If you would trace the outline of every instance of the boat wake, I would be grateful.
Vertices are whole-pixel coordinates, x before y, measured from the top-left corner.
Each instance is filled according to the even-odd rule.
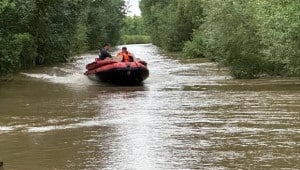
[[[95,83],[91,81],[85,76],[83,74],[85,70],[85,66],[88,62],[93,61],[95,56],[91,54],[86,54],[86,55],[79,57],[76,61],[57,67],[50,67],[48,68],[46,67],[41,70],[40,70],[33,72],[25,72],[21,73],[21,74],[31,78],[40,79],[48,82],[61,84],[72,85],[80,85],[78,86],[87,85],[94,85]]]
[[[22,74],[29,77],[39,79],[41,79],[49,82],[61,84],[67,84],[82,85],[86,84],[93,85],[93,82],[87,79],[82,73],[78,73],[68,74],[64,76],[59,76],[55,74],[51,75],[42,73],[35,74],[27,73],[20,73]]]

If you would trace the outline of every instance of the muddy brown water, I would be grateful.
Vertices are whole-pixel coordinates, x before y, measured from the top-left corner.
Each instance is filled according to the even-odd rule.
[[[275,78],[252,80],[233,80],[228,74],[226,70],[218,68],[216,64],[203,59],[184,60],[172,57],[159,51],[154,45],[146,45],[129,45],[128,49],[149,63],[150,77],[145,81],[143,86],[123,87],[92,82],[83,75],[84,65],[93,60],[96,55],[90,54],[80,56],[75,62],[54,67],[39,68],[21,73],[12,80],[0,83],[0,161],[4,162],[4,169],[26,169],[30,170],[51,169],[202,169],[300,169],[300,78]]]

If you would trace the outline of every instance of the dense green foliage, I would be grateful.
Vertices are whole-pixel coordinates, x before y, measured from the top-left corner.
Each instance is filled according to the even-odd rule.
[[[200,0],[142,0],[140,3],[140,7],[142,11],[142,15],[145,21],[146,26],[152,39],[154,44],[159,46],[167,50],[174,51],[179,51],[183,49],[183,45],[186,41],[190,40],[193,30],[198,27],[198,22],[197,22],[202,15],[202,4]]]
[[[83,52],[90,49],[95,49],[99,48],[101,44],[107,42],[115,44],[119,41],[120,35],[120,30],[122,26],[124,15],[124,1],[122,0],[32,0],[0,0],[0,75],[12,73],[22,68],[33,66],[37,64],[43,64],[61,62],[67,61],[72,55]]]
[[[99,47],[99,43],[103,44],[103,42],[108,42],[112,44],[116,44],[119,40],[120,36],[120,31],[123,25],[123,19],[125,15],[124,10],[124,1],[122,0],[91,0],[90,10],[88,12],[88,20],[87,18],[88,26],[88,40],[90,49],[95,49]]]
[[[151,43],[151,38],[148,34],[143,18],[140,16],[127,16],[124,20],[124,24],[122,29],[121,32],[122,36],[120,42],[120,44],[138,44]]]
[[[152,41],[150,36],[144,35],[124,35],[121,37],[120,44],[144,44],[151,43]]]
[[[145,25],[144,22],[143,18],[140,16],[127,16],[124,20],[124,24],[122,28],[121,33],[125,35],[148,35],[148,33]]]
[[[300,75],[300,1],[264,0],[217,0],[213,1],[209,0],[174,0],[170,1],[146,0],[141,0],[141,4],[142,14],[155,44],[169,50],[181,49],[182,44],[184,55],[191,57],[207,57],[220,62],[230,67],[232,75],[237,78],[252,78],[263,75],[279,76]],[[179,12],[181,8],[183,11]]]

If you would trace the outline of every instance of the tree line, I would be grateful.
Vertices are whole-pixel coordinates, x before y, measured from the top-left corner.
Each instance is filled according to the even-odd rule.
[[[140,6],[144,20],[153,41],[153,43],[169,51],[183,51],[183,55],[187,57],[206,57],[219,62],[221,64],[229,67],[233,76],[237,78],[253,78],[261,76],[300,76],[300,1],[293,0],[289,1],[275,0],[213,0],[141,0]]]
[[[22,68],[26,68],[37,65],[55,63],[68,61],[72,55],[84,52],[88,50],[94,50],[99,48],[103,43],[108,42],[115,45],[119,40],[120,36],[120,31],[123,25],[123,19],[125,16],[125,4],[123,0],[32,0],[0,0],[0,75],[4,75],[15,72]]]
[[[124,20],[124,25],[122,29],[121,30],[121,37],[120,44],[138,44],[151,43],[151,38],[148,34],[147,29],[146,29],[143,17],[139,16],[127,16]]]

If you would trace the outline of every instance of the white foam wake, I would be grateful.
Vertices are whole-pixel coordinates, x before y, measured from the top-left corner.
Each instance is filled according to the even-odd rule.
[[[62,76],[58,76],[55,74],[52,75],[40,73],[35,74],[29,73],[20,73],[22,74],[32,78],[41,79],[49,82],[62,84],[85,85],[91,85],[93,84],[87,77],[80,73],[67,74],[67,75]]]

